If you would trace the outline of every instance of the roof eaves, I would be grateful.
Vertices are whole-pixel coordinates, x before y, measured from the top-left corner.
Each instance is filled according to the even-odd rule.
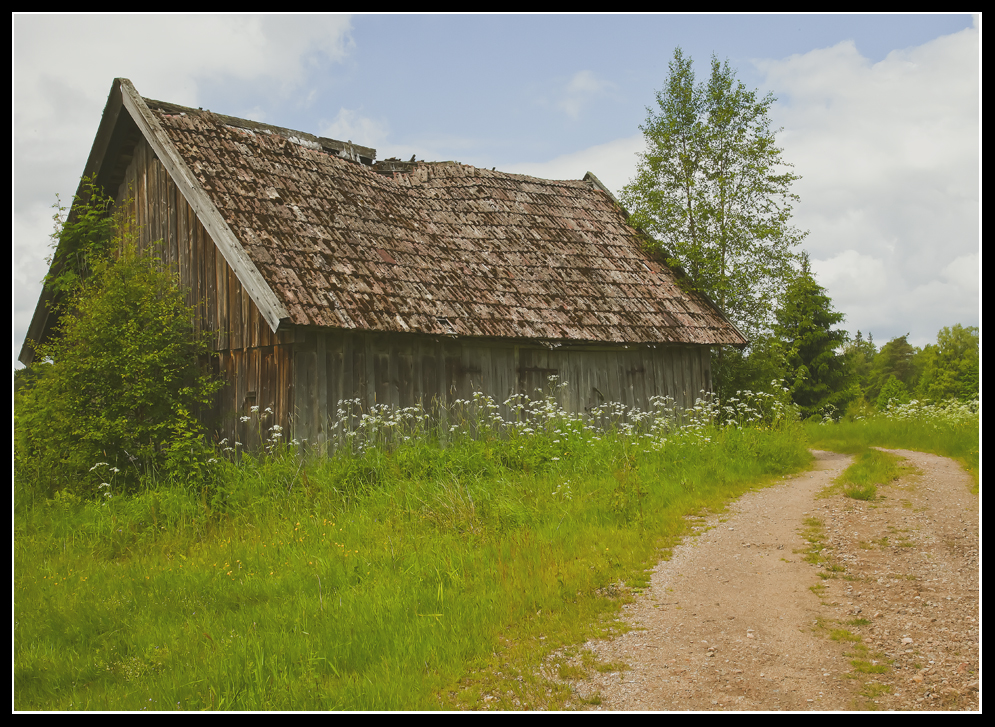
[[[749,345],[750,340],[728,317],[725,313],[709,296],[698,290],[693,290],[693,293],[702,297],[712,306],[724,322],[730,326],[741,338],[743,342],[728,344],[741,349]],[[604,192],[615,204],[628,221],[629,213],[612,193],[592,172],[588,171],[584,176],[583,181]],[[674,274],[678,282],[683,278],[690,283],[690,278],[684,270],[678,267],[671,265],[665,260],[667,266]],[[652,238],[642,228],[634,228],[644,239],[647,245]],[[665,258],[669,256],[664,254]]]

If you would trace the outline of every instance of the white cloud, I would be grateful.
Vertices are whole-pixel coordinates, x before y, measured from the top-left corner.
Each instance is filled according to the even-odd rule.
[[[596,175],[617,197],[622,187],[633,178],[637,164],[636,154],[644,150],[645,144],[643,135],[636,135],[592,147],[558,157],[546,162],[507,164],[502,166],[502,171],[529,175],[547,179],[581,179],[588,170]]]
[[[359,111],[342,108],[338,113],[333,121],[321,127],[319,135],[342,141],[350,141],[361,146],[377,148],[386,142],[389,134],[389,126],[387,122],[373,119],[360,115]],[[378,153],[378,158],[383,156]]]
[[[49,268],[45,259],[51,253],[49,236],[53,231],[53,208],[39,204],[33,204],[14,218],[13,230],[12,259],[14,337],[13,343],[15,360],[23,342],[23,338],[31,319],[41,288],[40,283]]]
[[[16,355],[38,296],[50,229],[48,205],[59,191],[65,203],[75,191],[115,76],[130,78],[142,95],[191,106],[199,106],[198,85],[203,82],[259,82],[282,94],[298,89],[317,60],[342,61],[352,48],[350,19],[346,16],[20,15],[13,16],[13,101],[14,199],[14,346]],[[261,119],[266,113],[259,107],[242,111],[249,118]]]
[[[877,344],[881,345],[896,336],[911,332],[910,343],[920,346],[935,341],[935,334],[942,327],[958,322],[973,320],[969,299],[963,293],[977,287],[977,268],[971,276],[971,265],[977,265],[977,259],[970,256],[956,260],[940,273],[940,278],[930,280],[918,285],[911,284],[894,262],[898,254],[882,259],[863,254],[855,250],[846,250],[827,260],[812,259],[812,270],[817,282],[830,292],[834,308],[845,315],[844,327],[855,335],[857,329],[876,334]]]
[[[118,15],[68,16],[49,15],[15,17],[14,50],[15,75],[21,93],[27,93],[40,78],[50,77],[85,93],[92,88],[105,93],[114,76],[128,76],[141,91],[184,104],[196,104],[196,79],[277,79],[290,84],[300,82],[313,54],[321,54],[333,60],[342,60],[352,46],[349,16],[304,16]]]
[[[240,118],[265,123],[267,120],[267,115],[265,110],[258,105],[253,106],[231,114],[230,115]]]
[[[47,15],[14,17],[14,105],[15,143],[21,153],[38,154],[40,149],[88,148],[114,77],[129,77],[143,95],[192,106],[198,106],[197,83],[206,80],[266,80],[285,90],[303,81],[308,67],[318,55],[341,61],[352,47],[350,19],[344,16],[116,16],[112,15],[72,16]]]
[[[197,84],[205,80],[263,80],[284,90],[304,81],[305,72],[317,55],[341,61],[352,46],[348,16],[191,16],[42,15],[14,17],[13,39],[15,207],[27,199],[51,194],[56,190],[73,191],[95,133],[114,77],[129,77],[142,95],[191,106],[198,106]],[[261,108],[248,111],[255,119],[263,115]]]
[[[583,108],[615,88],[615,84],[597,78],[594,73],[588,70],[584,70],[575,74],[568,83],[556,105],[573,119],[577,119]]]
[[[757,62],[779,101],[773,110],[775,125],[786,128],[777,138],[802,180],[794,186],[802,201],[795,209],[795,224],[811,233],[803,245],[822,263],[815,267],[838,309],[847,312],[850,327],[885,326],[904,332],[921,324],[927,334],[958,321],[968,325],[977,320],[978,286],[969,282],[970,265],[978,265],[980,200],[979,71],[979,35],[976,28],[939,38],[917,47],[894,51],[878,64],[861,57],[852,41],[784,59]]]
[[[954,260],[942,270],[941,275],[951,284],[967,292],[980,293],[980,273],[981,269],[980,254],[960,256]]]
[[[832,258],[825,260],[811,259],[812,274],[820,285],[853,302],[864,304],[877,302],[889,286],[889,275],[884,261],[851,249],[842,252]]]

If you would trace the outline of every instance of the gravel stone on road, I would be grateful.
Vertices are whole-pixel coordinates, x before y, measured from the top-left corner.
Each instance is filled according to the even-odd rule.
[[[607,672],[586,669],[587,677],[569,681],[576,697],[570,706],[604,710],[979,710],[979,500],[970,490],[971,478],[950,459],[910,451],[886,450],[905,458],[915,472],[879,489],[874,501],[848,499],[832,482],[850,463],[849,456],[817,451],[815,469],[739,498],[726,512],[699,520],[694,537],[690,537],[653,570],[650,586],[625,606],[621,617],[632,630],[612,640],[590,642],[583,647],[588,663],[625,664],[627,668]],[[579,667],[583,657],[574,654],[566,663]]]

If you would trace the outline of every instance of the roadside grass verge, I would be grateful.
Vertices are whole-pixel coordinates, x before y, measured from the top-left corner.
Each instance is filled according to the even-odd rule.
[[[819,618],[813,631],[833,641],[846,645],[851,650],[846,655],[852,668],[844,677],[857,681],[857,698],[853,704],[853,709],[872,711],[877,709],[875,698],[892,691],[892,686],[878,681],[878,676],[892,673],[893,660],[881,651],[873,651],[864,643],[861,635],[841,626],[838,621]],[[871,623],[866,619],[854,619],[846,622],[845,626],[863,626]]]
[[[834,481],[843,488],[843,495],[853,499],[871,501],[877,498],[877,486],[888,484],[897,479],[911,468],[900,466],[900,457],[875,449],[868,449],[856,456],[854,462]]]
[[[557,414],[525,433],[522,428],[498,435],[452,431],[444,446],[430,435],[368,444],[330,456],[305,455],[299,446],[274,446],[268,453],[220,462],[211,486],[183,482],[151,483],[138,494],[85,500],[67,494],[14,509],[14,708],[18,710],[260,710],[525,709],[562,706],[568,695],[535,675],[551,651],[617,629],[615,618],[631,588],[645,585],[646,571],[688,529],[690,514],[717,510],[746,491],[807,467],[811,459],[799,426],[785,419],[717,427],[711,415],[691,426],[594,428]]]
[[[980,466],[980,418],[978,401],[965,404],[956,401],[935,405],[915,403],[890,407],[883,412],[870,418],[832,423],[805,423],[804,428],[810,447],[863,456],[872,447],[906,449],[936,454],[956,459],[972,477],[974,484],[973,493],[978,495]],[[855,474],[854,486],[872,476],[868,473],[882,464],[869,461],[862,464],[859,456],[852,467],[862,467],[866,474]]]

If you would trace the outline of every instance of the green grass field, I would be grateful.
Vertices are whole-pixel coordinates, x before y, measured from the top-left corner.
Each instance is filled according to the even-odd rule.
[[[536,676],[542,658],[556,648],[607,632],[628,592],[645,584],[646,572],[689,529],[689,515],[715,509],[751,489],[809,466],[805,430],[771,408],[744,404],[737,410],[712,407],[690,420],[629,416],[599,425],[554,410],[517,426],[493,424],[482,404],[447,432],[444,445],[427,432],[367,420],[350,446],[333,456],[304,455],[302,445],[275,446],[269,453],[218,461],[212,486],[181,482],[153,483],[134,495],[115,494],[112,477],[98,502],[63,493],[41,501],[15,495],[14,702],[15,710],[258,710],[519,709],[561,706],[563,689]],[[852,437],[841,425],[832,441]]]

